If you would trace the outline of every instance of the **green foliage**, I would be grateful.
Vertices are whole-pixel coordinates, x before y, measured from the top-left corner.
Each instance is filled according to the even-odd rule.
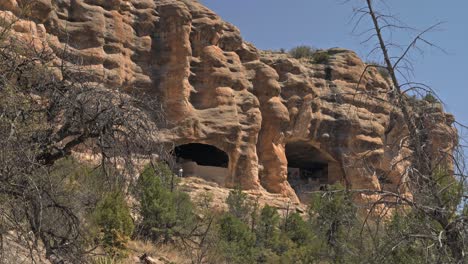
[[[229,211],[221,215],[212,212],[210,205],[213,198],[209,192],[199,197],[200,211],[194,208],[188,196],[177,189],[177,180],[165,163],[145,167],[134,189],[139,206],[141,217],[138,222],[138,235],[157,241],[182,241],[176,238],[188,238],[191,229],[193,236],[189,238],[196,240],[202,237],[204,242],[200,246],[200,258],[212,263],[380,263],[450,263],[454,261],[439,252],[450,250],[446,247],[432,246],[434,242],[424,237],[450,239],[442,226],[425,215],[414,211],[405,210],[395,215],[389,223],[379,229],[365,225],[359,217],[351,195],[343,186],[337,185],[329,186],[326,192],[317,193],[312,196],[309,216],[306,218],[295,212],[288,214],[286,218],[282,219],[276,209],[270,206],[261,207],[250,201],[248,195],[238,188],[231,191],[226,201]],[[126,253],[125,245],[131,233],[132,221],[122,193],[117,184],[111,193],[103,193],[102,190],[107,181],[101,178],[105,176],[98,170],[83,166],[71,160],[64,160],[56,164],[57,168],[68,176],[63,187],[81,197],[85,197],[78,191],[88,187],[101,193],[83,200],[98,204],[93,213],[93,220],[100,230],[100,241],[108,256],[93,261],[96,263],[118,263]],[[457,213],[456,207],[459,203],[460,185],[444,168],[438,168],[432,175],[439,197],[443,201],[447,212]],[[92,187],[93,183],[100,187]],[[420,256],[425,256],[423,261]]]
[[[246,223],[248,222],[248,219],[251,214],[253,207],[252,202],[251,204],[247,198],[247,194],[244,193],[240,188],[236,188],[236,189],[230,191],[226,201],[230,213],[234,216],[240,219]]]
[[[92,167],[78,162],[72,158],[64,158],[55,163],[51,172],[51,176],[60,178],[65,174],[65,178],[60,182],[66,190],[76,198],[83,203],[91,205],[90,208],[94,208],[96,204],[104,198],[109,192],[121,190],[123,188],[117,173],[113,171],[109,171],[105,173],[102,167]]]
[[[295,213],[290,214],[286,219],[285,228],[285,232],[289,239],[295,243],[299,245],[304,245],[308,243],[312,240],[312,234],[310,228],[310,227],[299,214],[295,212]]]
[[[357,250],[353,235],[353,228],[357,228],[357,211],[352,202],[352,197],[350,193],[346,191],[344,187],[339,184],[328,186],[329,191],[323,194],[317,193],[312,196],[311,209],[319,214],[316,216],[310,216],[314,218],[314,225],[317,231],[317,235],[324,243],[326,254],[335,262],[343,263],[345,261],[350,262],[351,260],[347,256],[346,252],[352,252]]]
[[[253,246],[254,235],[250,233],[249,227],[238,218],[230,214],[225,214],[219,219],[220,233],[220,238],[225,241],[230,242],[239,242],[248,244]]]
[[[84,250],[102,245],[106,252],[113,255],[117,258],[125,255],[125,244],[132,232],[133,222],[130,216],[130,211],[125,201],[125,196],[121,191],[120,185],[117,181],[120,175],[110,172],[105,174],[102,166],[95,167],[77,161],[70,156],[59,160],[48,168],[48,173],[38,177],[37,185],[48,186],[54,196],[54,202],[60,205],[61,210],[44,208],[41,219],[43,231],[49,233],[53,232],[63,240],[66,236],[76,236],[79,231],[80,237],[73,243]],[[76,222],[68,220],[63,216],[71,212],[77,216]],[[73,227],[79,222],[79,226]]]
[[[449,249],[440,246],[440,242],[435,245],[431,237],[444,239],[441,232],[443,228],[435,222],[431,220],[425,215],[420,212],[413,210],[395,212],[391,220],[386,225],[379,239],[378,247],[376,251],[382,254],[375,254],[371,261],[378,263],[385,263],[389,264],[398,263],[407,263],[411,264],[428,263],[456,263],[446,254],[439,254]]]
[[[399,240],[400,232],[407,232],[412,229],[412,223],[408,220],[418,220],[413,216],[403,216],[398,213],[393,216],[392,220],[386,227],[386,233],[385,242],[382,247],[391,247],[391,250],[387,249],[381,249],[386,251],[391,252],[388,256],[388,263],[422,263],[420,256],[425,252],[421,252],[422,247],[413,239],[409,239]]]
[[[268,248],[274,248],[278,243],[280,232],[279,234],[279,229],[280,217],[276,209],[267,205],[261,210],[259,222],[256,229],[257,239],[257,245]]]
[[[218,245],[218,249],[225,259],[227,263],[253,263],[256,255],[255,248],[255,235],[250,231],[249,226],[233,215],[226,213],[219,220],[219,226],[218,231],[220,242]]]
[[[276,208],[267,205],[262,208],[258,214],[255,206],[250,207],[247,196],[239,190],[233,190],[229,199],[230,211],[221,218],[218,223],[218,235],[220,242],[217,248],[220,255],[226,263],[312,263],[320,258],[319,253],[321,243],[317,243],[310,224],[305,221],[298,213],[293,213],[287,217],[287,219],[282,220]],[[250,229],[248,225],[249,221],[252,225]]]
[[[457,181],[455,177],[450,174],[446,168],[440,166],[435,169],[432,175],[436,184],[436,187],[440,196],[441,201],[442,199],[442,204],[447,210],[453,214],[457,213],[457,207],[460,203],[462,199],[463,191],[463,185],[461,182]]]
[[[291,56],[297,59],[304,58],[312,58],[316,51],[316,49],[310,46],[305,45],[302,45],[295,47],[290,50],[289,53]]]
[[[312,196],[311,205],[312,210],[319,213],[317,219],[318,224],[328,233],[330,233],[329,242],[333,242],[335,236],[340,236],[344,229],[353,225],[357,221],[356,208],[352,203],[352,197],[350,193],[346,191],[342,185],[337,184],[329,186],[329,192],[325,193],[317,193]]]
[[[381,76],[385,79],[389,79],[390,78],[390,74],[387,68],[385,67],[377,67],[377,70]]]
[[[330,56],[327,51],[318,51],[314,53],[311,58],[313,63],[322,64],[327,64],[329,62]]]
[[[435,103],[439,103],[439,100],[431,93],[427,93],[423,98],[423,100],[433,104]]]
[[[103,246],[107,253],[114,257],[121,257],[125,256],[126,244],[134,229],[134,225],[130,213],[130,211],[125,200],[125,195],[121,192],[111,192],[106,195],[103,200],[98,203],[94,213],[94,217],[96,224],[100,227],[102,234],[102,240]]]
[[[388,79],[390,78],[390,74],[388,70],[386,65],[382,63],[375,61],[367,61],[366,64],[370,65],[374,65],[378,72],[384,79]]]
[[[327,64],[329,62],[330,56],[328,52],[323,50],[318,50],[312,47],[304,45],[302,45],[291,49],[289,52],[290,55],[296,59],[305,58],[309,59],[311,63],[323,64]]]
[[[182,235],[184,229],[194,222],[194,213],[193,205],[188,194],[178,191],[175,187],[177,178],[173,174],[167,165],[163,163],[159,163],[154,166],[147,165],[139,178],[135,189],[135,193],[140,205],[140,212],[142,219],[139,225],[141,234],[155,241],[163,240],[166,243],[171,241],[172,237]]]

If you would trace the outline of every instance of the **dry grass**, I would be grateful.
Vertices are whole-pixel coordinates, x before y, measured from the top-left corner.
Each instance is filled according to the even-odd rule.
[[[148,241],[135,240],[137,241],[130,241],[128,244],[129,256],[126,261],[123,262],[123,264],[134,264],[137,259],[145,253],[149,256],[153,258],[161,261],[161,263],[174,263],[181,264],[190,263],[190,260],[186,254],[172,245],[155,245]]]

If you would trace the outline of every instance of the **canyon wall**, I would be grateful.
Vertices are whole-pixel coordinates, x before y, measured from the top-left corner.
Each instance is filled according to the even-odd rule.
[[[0,15],[4,18],[18,18],[12,29],[15,34],[34,43],[38,47],[53,51],[55,62],[81,66],[88,81],[102,81],[108,88],[119,88],[132,93],[142,93],[161,100],[169,123],[161,137],[163,142],[173,142],[177,145],[200,143],[213,146],[225,152],[229,159],[228,174],[223,181],[226,187],[241,186],[245,189],[265,191],[296,199],[296,195],[288,180],[288,164],[310,169],[310,164],[320,164],[327,167],[329,182],[339,181],[353,188],[381,190],[388,188],[408,192],[404,187],[411,151],[405,142],[408,134],[400,113],[387,99],[392,90],[389,79],[374,68],[366,68],[366,64],[352,51],[336,48],[322,51],[325,60],[295,59],[284,53],[261,51],[242,39],[239,30],[196,1],[191,0],[39,0],[34,2],[27,13],[23,13],[20,0],[2,0],[0,4]],[[428,114],[439,122],[432,124],[431,153],[450,152],[454,143],[443,139],[455,132],[451,125],[454,118],[439,107],[426,104]]]

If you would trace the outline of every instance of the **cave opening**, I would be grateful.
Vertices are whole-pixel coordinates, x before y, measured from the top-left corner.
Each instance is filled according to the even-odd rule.
[[[172,152],[175,157],[177,165],[181,171],[182,177],[197,177],[223,185],[225,180],[229,173],[228,167],[229,165],[229,157],[226,152],[214,146],[206,144],[196,143],[187,144],[176,146]]]
[[[285,148],[288,165],[288,181],[301,201],[307,201],[310,196],[310,192],[314,191],[321,190],[328,184],[332,183],[329,176],[329,167],[330,159],[320,150],[308,143],[304,142],[293,142],[286,144]]]

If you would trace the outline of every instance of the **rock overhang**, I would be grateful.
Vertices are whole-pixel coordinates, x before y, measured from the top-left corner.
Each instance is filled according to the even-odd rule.
[[[323,154],[321,158],[335,165],[327,173],[352,188],[381,189],[383,178],[398,186],[410,163],[404,159],[411,153],[409,146],[400,143],[408,135],[398,110],[387,101],[391,82],[374,69],[370,69],[363,75],[366,65],[353,51],[337,48],[326,50],[328,61],[316,64],[307,59],[294,59],[284,53],[261,51],[242,39],[239,30],[196,1],[182,0],[129,0],[101,1],[96,0],[60,1],[40,0],[35,12],[19,21],[19,25],[13,28],[17,35],[26,39],[40,39],[37,45],[43,45],[53,51],[56,63],[63,60],[72,65],[80,60],[90,76],[104,81],[104,85],[112,88],[119,87],[126,91],[137,91],[161,98],[170,125],[163,133],[163,138],[176,144],[201,143],[214,146],[225,152],[229,158],[228,174],[224,184],[230,188],[239,184],[246,189],[262,189],[296,199],[296,194],[288,182],[288,164],[298,163],[287,156],[287,146],[292,142],[302,142],[310,145]],[[431,148],[434,152],[441,149],[449,152],[453,144],[443,140],[444,136],[453,132],[450,115],[444,113],[442,109],[434,108],[430,114],[441,122],[432,125],[434,133]],[[0,3],[0,12],[18,15],[18,2],[13,0]],[[318,155],[311,150],[310,156]]]

